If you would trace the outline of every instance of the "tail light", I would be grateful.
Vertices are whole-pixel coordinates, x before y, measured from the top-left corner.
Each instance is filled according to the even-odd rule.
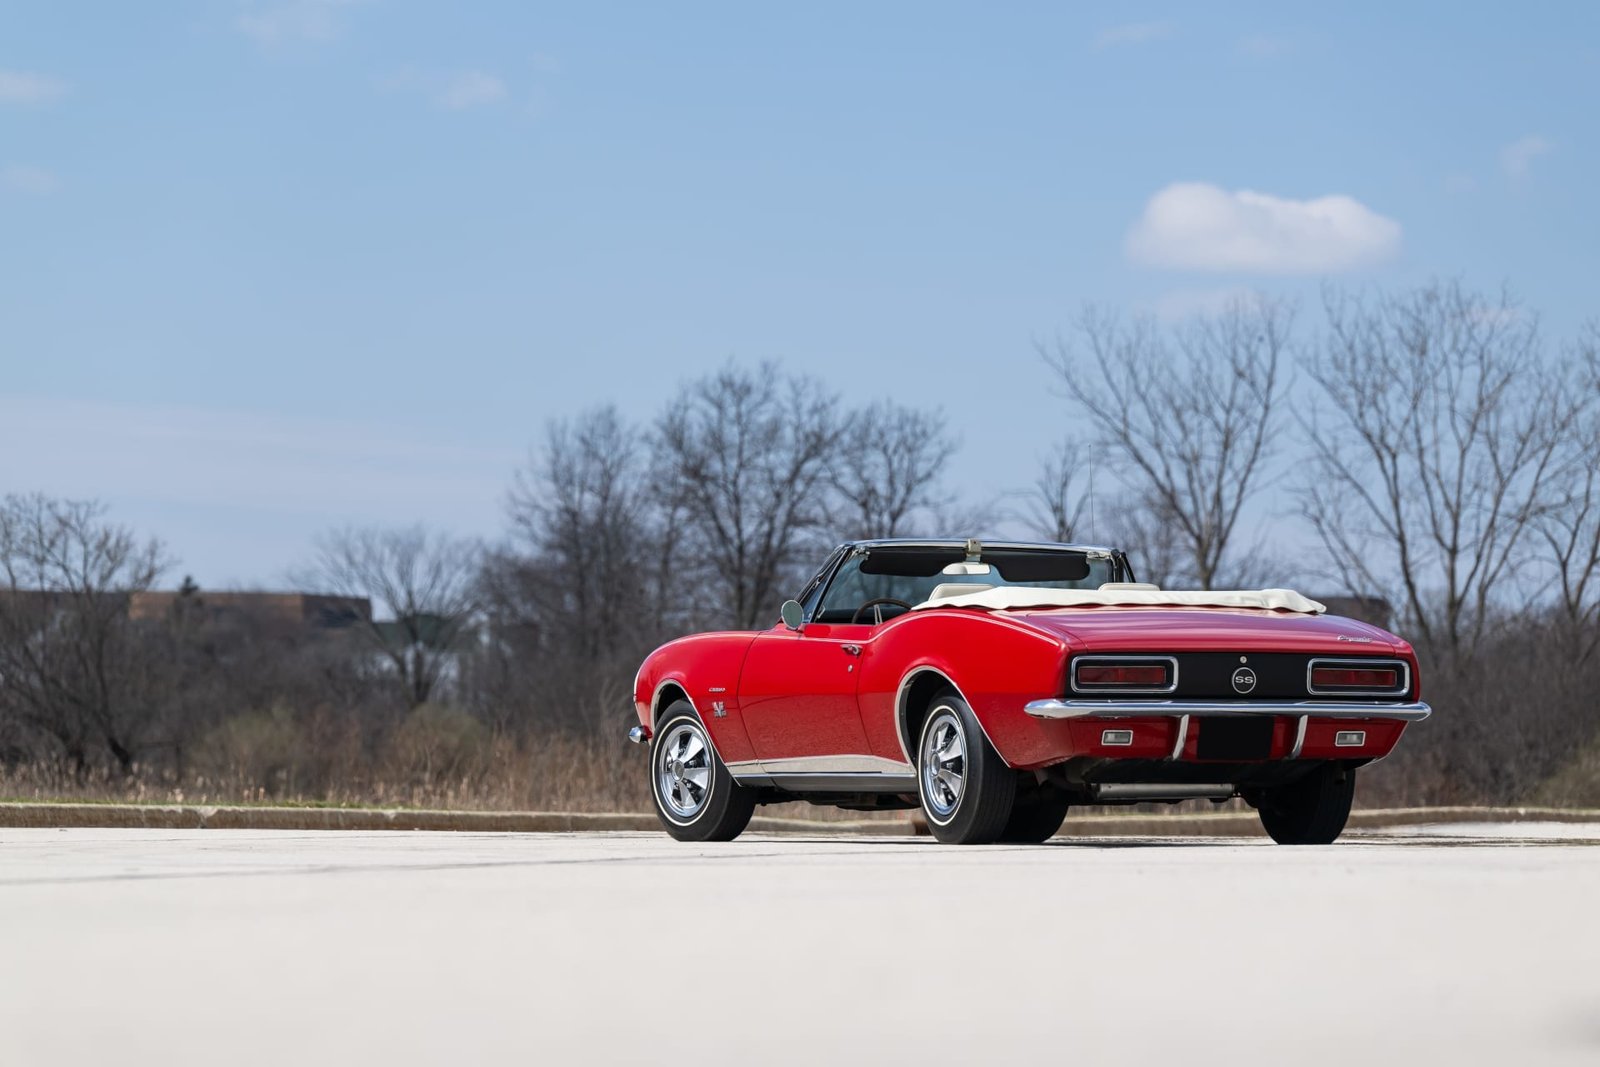
[[[1365,695],[1402,696],[1408,691],[1410,682],[1409,666],[1401,660],[1385,660],[1314,659],[1308,664],[1307,691],[1313,695]]]
[[[1172,657],[1136,656],[1114,657],[1098,657],[1080,657],[1073,661],[1071,673],[1071,688],[1078,693],[1169,693],[1177,687],[1177,662]]]

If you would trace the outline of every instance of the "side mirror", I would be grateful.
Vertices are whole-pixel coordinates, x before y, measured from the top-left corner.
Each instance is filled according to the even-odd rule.
[[[780,614],[783,625],[792,631],[801,632],[804,626],[804,609],[800,603],[792,599],[785,602],[780,609]]]

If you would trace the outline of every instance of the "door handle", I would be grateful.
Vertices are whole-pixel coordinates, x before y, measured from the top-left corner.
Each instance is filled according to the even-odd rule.
[[[847,655],[854,656],[859,656],[862,650],[860,646],[855,644],[845,644],[840,647]]]

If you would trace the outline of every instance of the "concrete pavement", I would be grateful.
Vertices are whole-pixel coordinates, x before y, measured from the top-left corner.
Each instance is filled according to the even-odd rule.
[[[657,834],[520,834],[0,829],[0,1064],[19,1065],[659,1063],[666,1064],[1135,1063],[1600,1063],[1600,839],[1594,825],[1417,827],[1355,836],[1327,848],[1283,849],[1257,840],[1059,839],[1041,847],[948,848],[926,839],[749,835],[728,845],[684,846]]]

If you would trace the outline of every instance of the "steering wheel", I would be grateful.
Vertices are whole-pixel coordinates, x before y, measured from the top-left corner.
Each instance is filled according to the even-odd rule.
[[[913,605],[897,598],[889,597],[877,597],[869,600],[861,604],[855,611],[851,620],[851,624],[859,624],[862,620],[863,613],[869,608],[873,609],[873,625],[879,625],[883,622],[882,607],[886,605],[898,606],[908,611],[912,610]]]

